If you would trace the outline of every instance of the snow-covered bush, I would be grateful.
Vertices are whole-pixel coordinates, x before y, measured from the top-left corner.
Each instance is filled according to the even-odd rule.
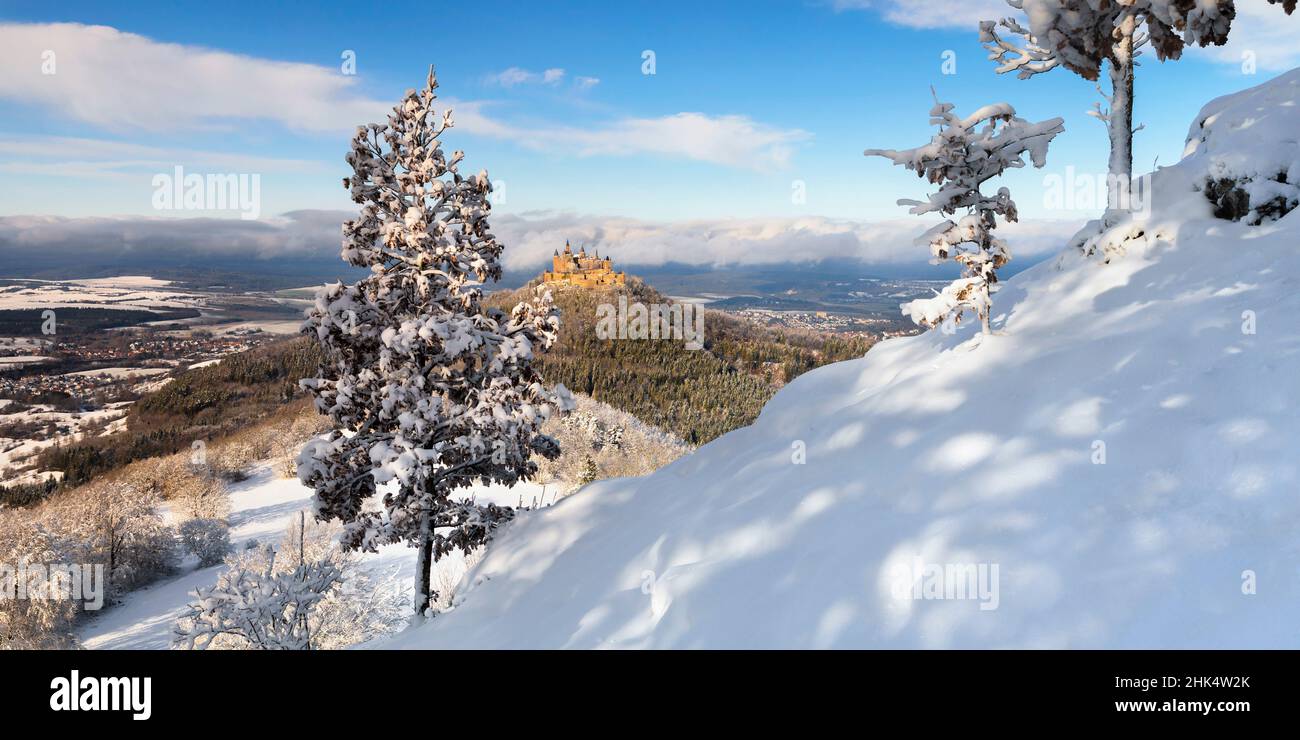
[[[176,476],[167,486],[172,495],[171,500],[178,513],[190,518],[213,519],[223,519],[228,516],[230,508],[229,496],[222,478],[206,467],[188,466],[181,469]]]
[[[963,266],[962,276],[932,298],[914,300],[901,306],[903,313],[918,324],[932,327],[950,319],[957,324],[966,308],[976,312],[985,334],[990,333],[991,294],[996,290],[997,270],[1012,258],[1004,243],[991,235],[1000,218],[1016,222],[1018,215],[1008,189],[1003,186],[993,197],[980,193],[983,183],[1010,168],[1024,167],[1023,155],[1028,153],[1035,168],[1045,164],[1048,145],[1063,129],[1063,121],[1058,117],[1034,124],[1016,117],[1014,107],[1004,103],[985,106],[963,119],[953,112],[954,105],[937,101],[930,112],[931,122],[940,128],[928,144],[907,151],[867,149],[866,156],[881,156],[912,171],[939,188],[924,201],[901,199],[899,205],[910,205],[912,214],[942,213],[948,216],[964,210],[965,214],[956,222],[949,220],[929,230],[919,240],[928,244],[935,262],[951,260]]]
[[[0,577],[0,588],[9,592],[0,601],[0,650],[65,649],[76,646],[73,627],[81,602],[68,599],[11,598],[17,584],[5,580],[16,576],[19,568],[28,564],[50,565],[74,562],[70,556],[74,544],[59,536],[28,510],[0,511],[0,563],[14,569],[14,573]]]
[[[277,473],[284,478],[294,479],[298,478],[296,459],[301,448],[308,441],[329,429],[329,419],[317,413],[314,407],[308,406],[304,412],[296,415],[282,427],[270,442],[269,456],[274,460]]]
[[[159,510],[161,501],[156,493],[116,481],[106,481],[91,484],[77,491],[76,495],[63,497],[48,513],[57,529],[78,545],[76,562],[101,564],[105,567],[109,596],[112,598],[174,572],[180,560],[175,530],[165,524]]]
[[[296,451],[295,454],[285,455],[278,457],[275,464],[277,474],[282,478],[287,479],[297,479],[297,468]]]
[[[180,563],[175,530],[165,525],[158,509],[160,502],[157,492],[150,487],[138,488],[125,477],[99,481],[59,494],[34,509],[0,511],[0,563],[16,568],[20,564],[102,566],[102,581],[95,584],[103,603],[111,603],[125,593],[173,572]],[[0,599],[0,648],[74,647],[73,625],[86,600],[68,599]]]
[[[230,550],[229,529],[225,521],[217,519],[196,518],[185,521],[179,527],[179,535],[183,548],[197,557],[202,568],[220,563]]]
[[[215,476],[226,481],[237,482],[247,479],[249,467],[268,456],[270,446],[267,438],[269,430],[254,427],[237,439],[228,440],[224,444],[214,445],[210,453],[210,462]],[[254,444],[253,437],[257,437],[256,441],[263,444]]]
[[[335,428],[305,446],[298,460],[299,479],[315,490],[316,515],[345,523],[341,541],[346,548],[372,551],[384,544],[407,540],[418,548],[414,604],[417,615],[429,608],[431,562],[453,549],[471,552],[513,513],[509,509],[452,498],[455,491],[480,480],[510,485],[535,473],[534,452],[548,458],[559,454],[555,442],[538,431],[553,409],[567,405],[567,390],[545,388],[534,365],[534,353],[553,344],[559,320],[544,289],[508,313],[483,304],[482,285],[501,278],[501,247],[488,227],[490,181],[485,170],[467,178],[459,173],[463,152],[445,156],[439,139],[453,124],[451,110],[434,111],[436,80],[431,68],[424,89],[407,93],[385,123],[359,127],[347,159],[353,170],[345,183],[362,212],[343,226],[342,258],[351,265],[369,268],[371,274],[354,285],[333,284],[320,292],[303,329],[318,340],[324,358],[319,377],[301,381]],[[364,506],[381,495],[379,510]]]
[[[559,485],[564,493],[572,492],[585,482],[612,478],[645,475],[671,462],[692,449],[689,445],[674,435],[647,424],[629,414],[580,394],[574,394],[575,410],[568,414],[548,420],[542,431],[555,438],[560,445],[561,454],[553,460],[539,459],[539,480]]]
[[[459,560],[449,558],[439,563],[435,576],[434,585],[434,610],[440,612],[452,608],[457,591],[465,575],[481,561],[486,551],[486,547],[481,547],[469,553],[462,553]]]
[[[1300,84],[1300,72],[1293,70],[1279,78],[1280,84],[1247,89],[1213,101],[1202,109],[1189,131],[1183,157],[1195,157],[1204,166],[1199,185],[1216,217],[1256,225],[1284,217],[1300,204],[1300,145],[1289,126],[1293,124],[1277,111],[1288,105],[1288,90]],[[1245,139],[1238,132],[1250,132]]]
[[[291,521],[281,540],[280,550],[288,558],[300,558],[305,562],[331,561],[340,571],[341,579],[337,587],[330,589],[310,613],[310,623],[313,645],[319,649],[336,649],[367,641],[381,635],[391,633],[404,626],[409,615],[410,588],[399,581],[397,568],[373,574],[357,553],[344,551],[337,543],[342,527],[336,522],[323,522],[301,515]]]
[[[228,557],[228,568],[214,589],[201,590],[177,624],[177,649],[337,649],[363,642],[403,627],[409,590],[399,586],[395,571],[373,575],[355,554],[342,552],[335,541],[341,529],[336,523],[320,522],[301,516],[291,521],[278,547],[256,544]]]
[[[178,622],[173,646],[179,649],[203,649],[222,646],[213,642],[223,638],[247,649],[276,650],[305,650],[313,647],[309,616],[312,609],[342,579],[338,569],[329,561],[301,562],[287,571],[277,573],[275,569],[276,552],[267,547],[258,557],[236,557],[214,586],[195,590],[196,601],[190,603]]]
[[[396,632],[406,625],[411,597],[410,581],[399,577],[399,567],[374,574],[362,566],[358,557],[353,553],[340,553],[336,557],[342,564],[343,578],[338,587],[331,589],[312,611],[314,644],[317,649],[340,649],[365,642],[380,636]],[[448,569],[440,567],[437,572],[441,574]]]
[[[1207,198],[1214,206],[1215,217],[1235,221],[1244,221],[1252,226],[1281,218],[1300,205],[1300,185],[1291,181],[1289,173],[1282,171],[1270,177],[1259,178],[1243,177],[1236,179],[1228,177],[1207,180],[1204,189]]]

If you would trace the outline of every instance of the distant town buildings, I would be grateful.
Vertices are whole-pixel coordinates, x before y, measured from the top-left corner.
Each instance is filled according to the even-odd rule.
[[[913,325],[900,319],[840,314],[824,311],[793,311],[755,308],[727,309],[726,312],[758,324],[773,327],[808,330],[816,332],[871,337],[882,339],[898,336],[909,336],[919,333],[919,329]]]

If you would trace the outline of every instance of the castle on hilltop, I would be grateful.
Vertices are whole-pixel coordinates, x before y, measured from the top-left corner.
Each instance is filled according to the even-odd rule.
[[[593,256],[588,256],[583,247],[575,255],[567,240],[562,255],[557,249],[554,253],[552,271],[543,272],[543,283],[556,283],[576,285],[586,287],[625,285],[625,272],[614,272],[611,257],[600,258],[598,252]]]

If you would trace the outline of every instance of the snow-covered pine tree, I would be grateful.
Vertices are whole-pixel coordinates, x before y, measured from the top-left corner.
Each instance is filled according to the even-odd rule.
[[[439,138],[453,123],[452,113],[434,111],[436,79],[431,68],[423,91],[409,90],[385,123],[359,127],[347,159],[354,173],[343,181],[362,213],[343,225],[342,259],[372,272],[354,285],[333,284],[320,291],[303,330],[317,338],[325,358],[320,377],[301,381],[336,428],[303,448],[298,460],[299,479],[314,489],[316,516],[343,522],[342,545],[371,552],[381,545],[405,540],[418,548],[414,603],[416,615],[422,617],[431,602],[430,579],[432,561],[455,548],[469,553],[514,512],[507,507],[481,506],[452,494],[479,479],[509,485],[535,474],[534,453],[550,458],[558,454],[558,444],[538,430],[553,409],[567,410],[573,404],[566,388],[546,388],[534,366],[534,352],[551,346],[559,326],[558,314],[544,288],[507,314],[483,304],[482,284],[500,279],[502,248],[488,227],[490,181],[485,170],[467,178],[459,173],[462,151],[445,157]]]
[[[1097,88],[1109,107],[1098,105],[1090,113],[1107,125],[1110,144],[1109,170],[1109,202],[1112,207],[1125,207],[1131,186],[1133,123],[1134,68],[1143,47],[1150,43],[1161,61],[1180,58],[1185,45],[1224,45],[1237,11],[1233,0],[1006,0],[1009,6],[1025,13],[1027,26],[1013,18],[980,22],[980,37],[999,73],[1014,72],[1022,79],[1062,66],[1089,80],[1098,81],[1103,65],[1108,67],[1110,92]],[[1288,16],[1294,11],[1298,0],[1267,0],[1281,6]],[[1020,41],[1010,41],[998,31],[999,26]]]
[[[599,470],[597,464],[589,453],[584,460],[581,474],[578,481],[579,485],[585,485],[595,481],[599,475]]]
[[[935,262],[951,260],[963,265],[962,276],[932,298],[914,300],[900,307],[917,324],[932,327],[949,319],[958,324],[966,308],[979,316],[984,334],[990,333],[991,294],[996,290],[997,270],[1012,258],[1004,243],[991,235],[1001,217],[1008,221],[1017,221],[1017,209],[1006,186],[990,197],[980,193],[983,183],[1010,168],[1024,167],[1023,155],[1028,152],[1035,167],[1044,167],[1048,144],[1064,129],[1061,117],[1034,123],[1016,117],[1014,108],[1005,102],[982,107],[964,119],[953,113],[954,105],[936,100],[930,112],[931,122],[940,128],[928,144],[907,151],[867,149],[865,155],[884,157],[910,170],[940,188],[925,201],[899,199],[899,205],[911,205],[910,213],[919,215],[935,212],[950,215],[962,210],[966,214],[955,222],[948,220],[927,231],[918,241],[928,243]]]

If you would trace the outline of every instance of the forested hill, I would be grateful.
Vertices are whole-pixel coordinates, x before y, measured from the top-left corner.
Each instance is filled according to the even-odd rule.
[[[628,303],[671,305],[672,301],[637,278],[629,277],[627,287],[594,288],[551,286],[556,305],[563,311],[559,342],[542,358],[541,367],[547,383],[563,382],[569,388],[628,412],[644,421],[674,433],[692,444],[702,444],[730,430],[752,423],[767,400],[784,384],[806,371],[828,363],[860,357],[870,348],[873,340],[857,337],[772,329],[716,311],[705,311],[704,350],[688,350],[682,340],[606,340],[597,337],[598,306],[603,303],[617,305],[620,293],[627,296]],[[504,308],[528,297],[539,281],[534,280],[519,290],[494,294],[489,301]]]
[[[790,379],[819,365],[862,356],[872,343],[867,339],[774,330],[715,311],[705,311],[705,349],[691,352],[681,340],[603,340],[596,338],[597,305],[617,301],[620,291],[632,302],[667,304],[671,301],[634,277],[619,291],[572,288],[552,290],[563,312],[560,342],[542,358],[541,367],[547,384],[560,382],[697,445],[754,421],[765,402]],[[39,456],[39,469],[63,472],[63,487],[77,486],[135,460],[187,450],[194,440],[219,440],[262,420],[287,403],[303,403],[296,380],[314,374],[321,357],[312,338],[298,337],[226,357],[218,364],[182,372],[171,383],[141,398],[131,409],[126,428],[112,435],[91,437],[50,448]],[[516,291],[502,291],[490,296],[489,303],[507,308],[524,297],[533,284]],[[33,500],[48,493],[48,486],[38,486],[29,491],[0,491],[0,501]]]
[[[62,487],[74,487],[137,460],[189,450],[194,440],[217,441],[265,419],[289,403],[303,403],[297,379],[314,374],[322,357],[313,341],[306,337],[296,337],[224,357],[221,362],[180,372],[170,383],[144,396],[130,408],[125,429],[109,435],[89,436],[65,445],[52,446],[39,456],[38,469],[62,472]],[[6,501],[5,492],[0,491],[0,504]]]

